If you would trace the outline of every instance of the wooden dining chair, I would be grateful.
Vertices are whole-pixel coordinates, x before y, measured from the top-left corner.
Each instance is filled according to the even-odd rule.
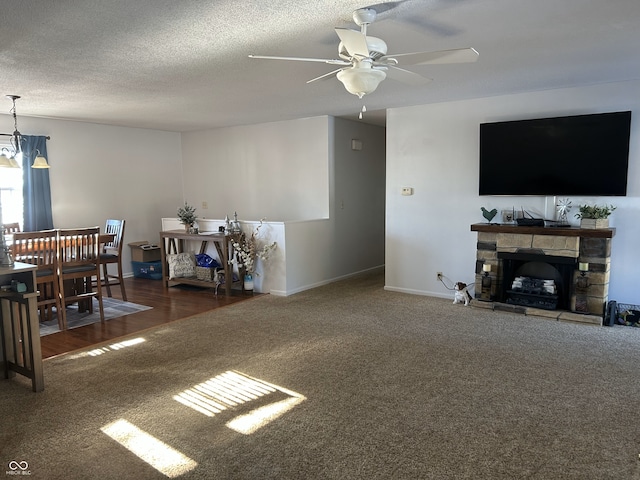
[[[15,233],[20,232],[20,225],[17,221],[12,223],[7,223],[3,224],[3,230],[5,234],[11,234]]]
[[[104,285],[106,287],[108,297],[112,297],[111,286],[120,285],[122,300],[127,301],[126,293],[123,279],[122,256],[123,241],[125,226],[125,220],[107,219],[104,233],[115,235],[113,241],[104,244],[100,256],[100,260],[102,265]],[[109,273],[108,268],[109,265],[116,265],[117,270],[116,274]]]
[[[101,321],[104,322],[104,310],[102,296],[99,235],[100,231],[99,226],[90,228],[68,229],[58,229],[58,256],[60,275],[60,286],[62,329],[67,329],[66,306],[70,303],[78,302],[80,308],[80,301],[89,300],[88,309],[92,311],[92,299],[97,297]],[[92,287],[94,279],[96,283],[95,292]]]
[[[38,293],[38,307],[40,322],[53,319],[53,309],[55,308],[60,328],[62,329],[61,306],[59,291],[59,284],[57,250],[57,229],[32,232],[19,232],[13,233],[13,239],[11,248],[13,257],[17,261],[37,265],[36,278]]]

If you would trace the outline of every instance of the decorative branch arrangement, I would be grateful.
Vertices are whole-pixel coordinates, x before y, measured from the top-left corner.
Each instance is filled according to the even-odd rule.
[[[265,262],[268,259],[277,246],[276,242],[259,247],[258,242],[259,231],[263,224],[264,219],[260,219],[260,223],[247,239],[243,234],[238,241],[232,241],[236,256],[235,260],[239,267],[244,267],[247,274],[254,275],[258,275],[255,269],[255,262],[258,258]]]

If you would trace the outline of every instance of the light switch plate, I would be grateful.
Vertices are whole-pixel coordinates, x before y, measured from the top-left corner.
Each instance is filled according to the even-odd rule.
[[[405,196],[409,196],[413,195],[413,188],[411,187],[402,187],[401,190],[401,195]]]

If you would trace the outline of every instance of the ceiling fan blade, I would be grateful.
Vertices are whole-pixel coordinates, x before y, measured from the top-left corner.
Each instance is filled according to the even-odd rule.
[[[324,63],[334,65],[339,65],[348,66],[352,64],[347,61],[339,59],[320,59],[316,58],[296,57],[270,56],[256,55],[247,55],[251,58],[259,59],[278,60],[298,61],[315,62]]]
[[[366,36],[360,32],[344,28],[337,27],[334,29],[351,57],[358,57],[365,58],[369,57],[369,52],[366,40]]]
[[[393,64],[393,59],[397,59],[398,63],[404,65],[448,64],[451,63],[469,63],[477,61],[479,54],[474,48],[465,48],[430,52],[422,52],[388,55],[380,58],[377,62],[385,64],[388,60]]]
[[[422,86],[432,81],[432,79],[424,77],[414,72],[409,71],[389,64],[387,72],[387,77],[401,82],[413,86]]]
[[[326,78],[336,74],[342,70],[342,68],[340,68],[309,80],[306,82],[307,84]]]

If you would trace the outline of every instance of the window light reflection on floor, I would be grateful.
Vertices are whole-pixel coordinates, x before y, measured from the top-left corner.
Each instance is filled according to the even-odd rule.
[[[247,414],[241,415],[227,422],[226,426],[235,431],[247,435],[253,433],[263,426],[273,421],[303,401],[305,397],[291,397],[291,398],[273,403],[265,406],[259,407]]]
[[[100,430],[119,443],[148,464],[169,478],[175,478],[184,474],[198,466],[196,462],[178,451],[127,421],[122,418],[101,428]]]
[[[212,417],[226,410],[232,410],[245,405],[253,401],[261,400],[261,404],[249,412],[240,414],[225,424],[230,428],[242,434],[249,434],[277,418],[298,404],[305,400],[305,397],[297,393],[255,378],[233,371],[228,371],[188,389],[172,397],[177,401],[207,416]],[[267,395],[274,395],[273,402],[264,402]],[[282,399],[283,394],[289,398]]]
[[[146,341],[143,337],[136,338],[115,343],[108,346],[99,347],[94,349],[78,353],[73,355],[68,358],[73,359],[81,358],[89,356],[98,356],[110,352],[115,351],[142,343]]]

